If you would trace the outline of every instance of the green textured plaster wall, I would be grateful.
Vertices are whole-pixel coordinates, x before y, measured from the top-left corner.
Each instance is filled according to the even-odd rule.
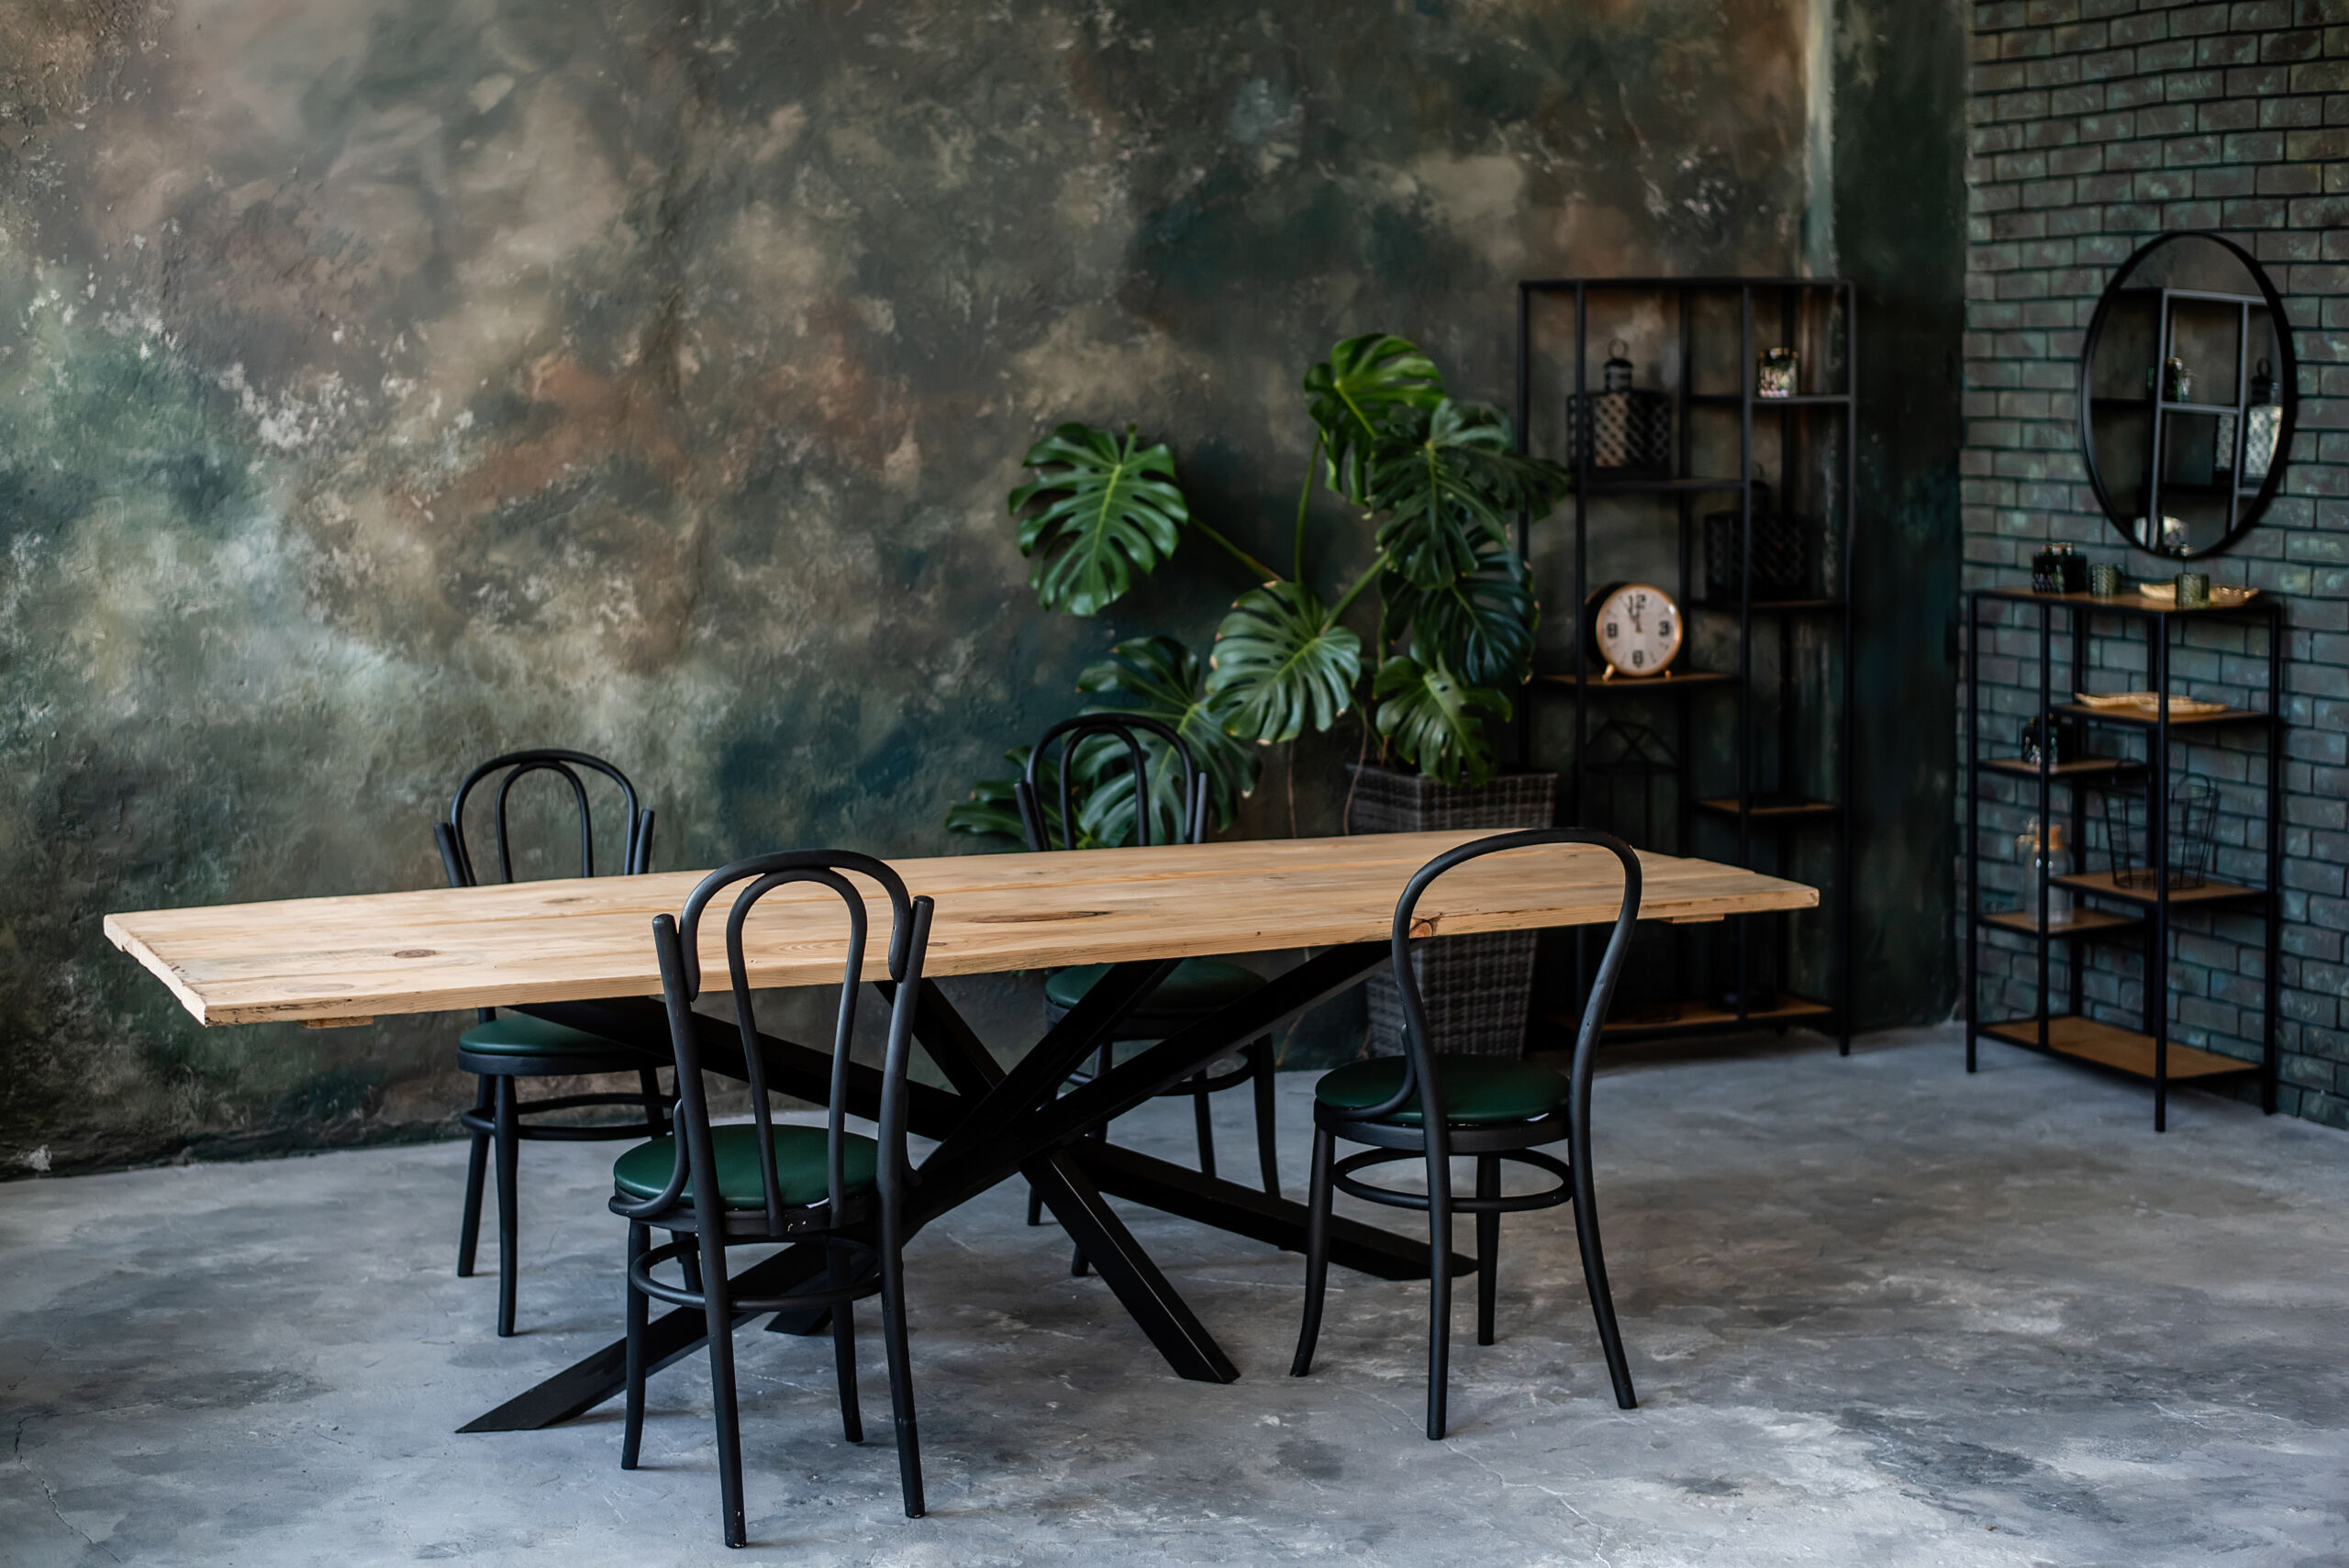
[[[1514,278],[1533,272],[1787,270],[1802,249],[1810,108],[1803,0],[1219,4],[561,4],[547,0],[185,0],[165,5],[16,0],[0,9],[0,1168],[57,1170],[425,1133],[462,1098],[443,1018],[339,1031],[197,1027],[99,933],[107,910],[434,884],[428,824],[464,763],[508,745],[571,743],[619,760],[660,806],[665,866],[796,843],[934,853],[943,809],[1001,750],[1068,707],[1074,672],[1120,632],[1203,629],[1240,584],[1204,556],[1097,623],[1039,614],[999,516],[1017,451],[1046,422],[1132,418],[1175,443],[1197,506],[1243,538],[1276,535],[1305,454],[1294,389],[1300,366],[1338,335],[1385,328],[1422,339],[1468,391],[1506,397]],[[1248,831],[1328,828],[1343,740],[1310,748],[1252,803]]]

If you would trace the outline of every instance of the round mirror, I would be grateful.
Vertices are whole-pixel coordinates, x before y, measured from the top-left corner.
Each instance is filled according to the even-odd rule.
[[[2081,439],[2091,485],[2107,516],[2133,546],[2167,556],[2189,559],[2221,551],[2256,522],[2278,489],[2297,420],[2296,362],[2281,298],[2262,267],[2241,247],[2212,233],[2185,232],[2161,236],[2137,250],[2119,269],[2096,308],[2086,337],[2077,381]]]

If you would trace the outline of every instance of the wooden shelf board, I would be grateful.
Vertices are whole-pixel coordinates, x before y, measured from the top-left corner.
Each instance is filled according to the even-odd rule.
[[[1586,678],[1571,670],[1539,673],[1537,680],[1572,689],[1578,686],[1594,693],[1675,691],[1734,683],[1735,674],[1726,672],[1675,669],[1656,676],[1604,678],[1603,671],[1594,671]]]
[[[2149,1080],[2154,1076],[2154,1043],[2151,1036],[2074,1015],[2065,1015],[2048,1019],[2048,1049],[2054,1053],[2089,1062]],[[2167,1077],[2175,1081],[2258,1071],[2258,1065],[2173,1041],[2167,1047]],[[2035,1050],[2039,1040],[2036,1018],[2026,1018],[1986,1026],[1981,1032]]]
[[[2180,609],[2173,604],[2149,599],[2132,588],[2118,595],[2102,597],[2085,592],[2064,594],[2043,593],[2026,589],[1988,589],[1977,591],[1981,597],[2002,602],[2072,605],[2080,607],[2154,616],[2266,616],[2271,600],[2266,595],[2240,604],[2229,606],[2214,605]]]
[[[2122,929],[2139,929],[2143,923],[2138,916],[2076,906],[2070,917],[2050,921],[2044,933],[2052,937],[2078,937]],[[2010,910],[1983,915],[1983,924],[2035,937],[2043,933],[2037,922],[2035,910]]]
[[[2113,708],[2097,708],[2076,703],[2055,704],[2054,712],[2068,716],[2149,729],[2154,727],[2156,720],[2152,712]],[[2272,716],[2260,712],[2230,708],[2212,713],[2173,714],[2168,720],[2171,728],[2271,721]]]
[[[1703,1001],[1665,1002],[1618,1007],[1603,1028],[1607,1035],[1745,1027],[1771,1027],[1798,1020],[1832,1016],[1835,1008],[1825,1003],[1783,993],[1773,997],[1768,1005],[1751,1009],[1742,1024],[1733,1009]],[[1579,1027],[1580,1018],[1566,1014],[1548,1015],[1548,1021],[1570,1032]]]
[[[2131,758],[2089,757],[2058,763],[2050,772],[2058,780],[2087,775],[2108,775],[2142,769],[2144,764]],[[2006,774],[2035,780],[2039,775],[2038,765],[2020,757],[1984,758],[1979,764],[1984,769]]]
[[[2123,887],[2116,884],[2113,872],[2064,873],[2052,879],[2054,883],[2078,892],[2149,906],[2156,904],[2159,891],[2155,886]],[[2210,880],[2198,888],[2169,888],[2167,900],[2171,906],[2213,904],[2256,899],[2266,896],[2262,890]]]
[[[1754,805],[1750,813],[1752,818],[1763,820],[1783,820],[1831,817],[1842,809],[1834,803],[1805,799],[1799,802]],[[1698,808],[1731,817],[1739,815],[1738,797],[1701,797],[1694,803]]]

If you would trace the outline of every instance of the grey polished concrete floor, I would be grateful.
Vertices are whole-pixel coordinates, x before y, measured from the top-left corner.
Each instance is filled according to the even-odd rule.
[[[1170,1377],[1096,1281],[1069,1279],[1060,1233],[1021,1226],[1022,1194],[1005,1187],[920,1236],[908,1257],[930,1517],[901,1518],[875,1335],[866,1335],[868,1443],[838,1440],[827,1340],[741,1333],[751,1556],[810,1563],[2349,1563],[2349,1138],[2188,1093],[2156,1139],[2143,1091],[1995,1046],[1971,1080],[1946,1030],[1876,1038],[1848,1062],[1810,1047],[1612,1069],[1596,1095],[1602,1216],[1642,1408],[1621,1413],[1607,1395],[1564,1211],[1512,1219],[1504,1233],[1499,1345],[1474,1347],[1463,1302],[1449,1441],[1420,1437],[1422,1287],[1336,1273],[1321,1357],[1311,1379],[1285,1376],[1300,1293],[1298,1259],[1133,1209],[1135,1227],[1244,1371],[1232,1386]],[[0,1560],[11,1563],[705,1563],[720,1560],[707,1381],[696,1357],[655,1379],[644,1471],[620,1472],[615,1409],[545,1432],[457,1437],[459,1424],[616,1333],[618,1224],[601,1208],[609,1147],[542,1145],[526,1151],[523,1335],[490,1334],[495,1280],[450,1272],[463,1151],[453,1143],[0,1187],[0,1377],[10,1449],[0,1476]],[[1120,1125],[1128,1141],[1179,1151],[1187,1110],[1169,1102]],[[1307,1081],[1284,1081],[1285,1175],[1302,1176]],[[1245,1163],[1235,1095],[1225,1157]]]

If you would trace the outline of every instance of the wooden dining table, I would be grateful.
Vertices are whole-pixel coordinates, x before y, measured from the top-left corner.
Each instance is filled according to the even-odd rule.
[[[937,901],[914,1031],[945,1084],[909,1084],[908,1127],[937,1145],[921,1163],[907,1203],[911,1231],[1018,1174],[1028,1179],[1172,1369],[1186,1378],[1230,1382],[1239,1372],[1105,1199],[1112,1195],[1291,1251],[1304,1249],[1304,1206],[1087,1136],[1149,1098],[1354,985],[1386,961],[1393,910],[1407,880],[1427,860],[1480,833],[1454,831],[1038,853],[980,854],[892,862],[911,891]],[[650,929],[654,915],[677,912],[702,873],[664,873],[110,914],[104,929],[206,1024],[354,1025],[389,1015],[502,1006],[595,1031],[666,1062],[671,1051]],[[1589,845],[1551,845],[1489,855],[1448,873],[1421,900],[1415,934],[1431,937],[1609,923],[1619,913],[1622,874],[1611,852]],[[1067,1081],[1182,958],[1302,950],[1308,953],[1250,995],[1071,1089]],[[937,984],[941,978],[1095,963],[1112,966],[1078,1006],[1004,1066]],[[815,889],[785,889],[762,902],[744,936],[751,988],[839,984],[847,948],[838,900]],[[1642,853],[1642,919],[1687,922],[1816,906],[1816,889],[1740,868]],[[617,1340],[470,1423],[463,1430],[531,1429],[572,1418],[620,1390],[623,1348]],[[1341,1217],[1332,1235],[1333,1262],[1390,1279],[1427,1276],[1424,1244]],[[829,1053],[763,1032],[755,1044],[772,1088],[818,1102],[829,1093]],[[818,1279],[823,1250],[796,1246],[737,1275],[737,1295],[769,1297]],[[664,1366],[702,1343],[704,1315],[681,1307],[651,1325],[653,1359]],[[705,1064],[739,1077],[748,1072],[734,1024],[696,1014]],[[851,1113],[876,1114],[880,1074],[860,1066],[850,1076]],[[703,925],[705,973],[725,974],[721,921]],[[776,1328],[806,1333],[823,1323],[821,1311],[778,1315]],[[864,977],[887,992],[885,955],[875,946]],[[888,910],[876,887],[868,896],[881,929]]]

